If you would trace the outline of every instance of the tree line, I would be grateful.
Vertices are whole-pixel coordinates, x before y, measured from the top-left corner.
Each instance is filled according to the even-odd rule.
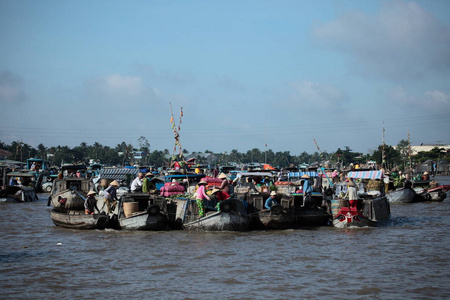
[[[303,164],[321,163],[323,165],[325,161],[330,167],[338,165],[347,166],[351,164],[364,164],[369,160],[374,161],[379,165],[389,170],[396,168],[403,170],[409,167],[410,159],[410,147],[407,140],[401,140],[396,147],[389,145],[380,145],[371,155],[353,151],[347,146],[343,149],[339,148],[334,152],[315,152],[311,154],[304,151],[295,156],[288,151],[275,152],[270,149],[263,151],[257,148],[242,152],[234,149],[229,152],[217,153],[207,150],[203,152],[190,152],[184,149],[183,153],[184,157],[195,157],[198,164],[213,164],[213,167],[235,163],[250,163],[254,162],[267,163],[278,168],[283,168],[291,166],[299,166]],[[97,142],[91,145],[83,142],[78,146],[72,148],[65,146],[47,147],[40,143],[36,148],[25,143],[13,141],[10,145],[0,141],[0,149],[12,152],[8,159],[25,162],[27,158],[38,158],[50,161],[52,165],[59,166],[64,163],[82,162],[87,163],[91,159],[98,160],[103,164],[113,166],[120,166],[138,164],[143,165],[166,166],[173,160],[179,159],[179,157],[173,157],[168,149],[151,151],[149,141],[144,137],[139,137],[137,146],[123,142],[114,147],[105,146]],[[448,160],[448,153],[435,146],[431,151],[419,153],[411,157],[412,166],[420,164],[427,160],[437,161],[442,160]],[[138,151],[142,152],[142,159],[136,160],[134,154]]]

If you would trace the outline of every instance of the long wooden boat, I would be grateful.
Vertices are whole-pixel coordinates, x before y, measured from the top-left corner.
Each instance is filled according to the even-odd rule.
[[[61,227],[73,229],[83,229],[87,230],[98,229],[105,229],[107,226],[109,218],[106,214],[85,214],[84,209],[83,211],[77,210],[69,210],[62,208],[53,208],[51,211],[51,217],[54,224]]]
[[[389,202],[384,192],[384,185],[382,181],[384,174],[382,171],[351,171],[346,177],[354,179],[360,179],[365,186],[366,193],[358,194],[359,198],[357,208],[349,207],[349,201],[343,198],[343,196],[347,190],[347,184],[344,182],[336,184],[334,193],[334,197],[331,201],[331,206],[333,217],[333,225],[338,228],[355,227],[377,226],[389,220],[390,216],[390,207]]]
[[[220,201],[220,210],[216,211],[213,207],[207,207],[205,216],[199,217],[197,204],[195,200],[179,197],[181,198],[174,198],[173,201],[176,205],[177,209],[176,214],[176,222],[180,224],[183,229],[193,231],[247,231],[249,228],[250,221],[247,215],[243,201],[235,198]]]
[[[401,188],[387,193],[386,196],[389,202],[392,203],[410,203],[417,202],[416,192],[411,188]]]
[[[416,188],[414,189],[417,195],[417,197],[420,201],[424,201],[441,202],[445,200],[447,196],[447,193],[450,189],[450,185],[440,185],[440,186],[433,188],[428,189],[422,188]]]
[[[8,185],[1,189],[0,192],[0,202],[7,202],[11,203],[22,202],[30,202],[34,201],[38,199],[36,193],[35,189],[32,187],[13,185],[14,186]]]
[[[116,218],[119,224],[117,229],[132,230],[140,230],[155,231],[168,230],[174,228],[174,218],[169,219],[169,214],[174,215],[176,208],[171,204],[167,202],[166,198],[153,196],[145,193],[129,193],[124,195],[123,199],[120,203],[118,209],[115,213],[116,215],[115,220]]]
[[[69,174],[69,175],[60,179],[55,179],[53,183],[48,205],[51,203],[54,208],[61,207],[71,210],[84,210],[84,200],[90,190],[96,190],[92,178],[80,177],[81,178],[69,176],[79,170],[85,171],[87,168],[83,165],[66,165],[62,167],[63,172]],[[63,202],[59,201],[63,198]],[[62,203],[66,203],[63,206]]]

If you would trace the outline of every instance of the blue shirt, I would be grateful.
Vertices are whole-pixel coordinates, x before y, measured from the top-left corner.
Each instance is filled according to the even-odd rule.
[[[278,204],[277,200],[274,198],[270,197],[266,200],[265,204],[265,208],[269,210],[270,210],[272,206]]]
[[[313,191],[313,189],[309,181],[310,180],[305,180],[303,187],[303,193],[304,195],[309,194]]]

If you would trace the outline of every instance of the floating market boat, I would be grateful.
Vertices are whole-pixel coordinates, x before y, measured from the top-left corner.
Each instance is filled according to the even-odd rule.
[[[88,169],[85,165],[64,165],[61,169],[62,173],[66,175],[61,179],[55,179],[52,186],[52,190],[49,197],[48,205],[52,204],[53,208],[62,207],[69,210],[77,210],[84,211],[84,200],[90,190],[95,190],[94,184],[92,178],[80,177],[75,176],[76,171],[80,170],[84,172]]]
[[[120,203],[111,220],[117,220],[118,224],[115,229],[134,230],[138,230],[159,231],[172,229],[174,226],[176,206],[173,204],[168,202],[165,198],[147,194],[148,193],[128,193],[123,196],[123,200]]]
[[[410,203],[417,202],[418,200],[416,193],[412,188],[401,188],[389,192],[385,195],[390,203]]]
[[[287,209],[283,208],[283,206],[279,204],[272,206],[269,210],[264,208],[264,199],[262,195],[256,194],[250,194],[247,201],[248,203],[247,209],[248,215],[250,219],[250,229],[255,230],[268,230],[275,229],[273,230],[286,229],[292,229],[296,227],[296,220],[295,216],[289,213]]]
[[[450,189],[450,185],[441,185],[436,187],[427,189],[425,188],[416,188],[414,189],[417,195],[417,198],[419,198],[419,201],[425,201],[442,202],[447,197],[447,193]]]
[[[84,229],[88,230],[97,229],[104,229],[108,226],[109,217],[105,214],[85,214],[84,210],[69,210],[62,207],[56,207],[51,210],[51,217],[54,224],[61,227],[73,229]]]
[[[198,207],[196,201],[188,198],[176,197],[173,200],[177,207],[176,214],[176,221],[184,230],[201,231],[248,231],[250,221],[246,212],[245,206],[242,200],[233,198],[226,200],[222,200],[219,205],[220,209],[218,212],[213,206],[206,204],[206,216],[200,217],[198,213]]]
[[[5,185],[0,191],[0,202],[9,202],[13,203],[18,202],[31,202],[37,200],[36,190],[35,186],[36,178],[35,174],[25,171],[27,172],[10,172],[6,174],[8,184]]]
[[[364,191],[358,192],[358,199],[356,207],[351,207],[348,200],[343,199],[348,187],[346,182],[342,182],[335,185],[334,197],[331,202],[331,208],[333,216],[333,225],[338,228],[376,226],[390,219],[390,206],[384,191],[384,182],[383,184],[384,175],[383,171],[352,171],[348,173],[347,177],[353,179],[360,179],[364,187]]]

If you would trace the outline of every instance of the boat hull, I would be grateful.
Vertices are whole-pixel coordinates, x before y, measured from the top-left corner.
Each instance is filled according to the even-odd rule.
[[[182,229],[193,231],[245,231],[249,230],[250,220],[247,215],[244,204],[242,200],[234,199],[224,200],[220,202],[220,212],[213,208],[206,207],[206,215],[202,217],[199,216],[199,210],[196,201],[188,198],[177,198],[172,200],[177,205],[175,223],[180,225]]]
[[[269,210],[264,210],[259,212],[254,213],[249,216],[251,221],[250,228],[256,230],[276,230],[291,229],[295,228],[296,224],[296,217],[288,213],[284,212],[275,213]]]
[[[332,199],[332,207],[338,211],[334,214],[332,223],[336,228],[359,227],[371,227],[378,226],[386,222],[390,219],[390,207],[386,196],[376,197],[378,198],[360,200],[357,208],[352,208],[348,206],[348,201],[340,199]]]
[[[61,227],[73,229],[81,229],[85,230],[100,229],[105,229],[107,225],[108,221],[108,216],[101,214],[95,214],[93,215],[87,214],[83,211],[68,210],[66,211],[64,210],[52,209],[51,213],[51,217],[54,224]]]
[[[140,212],[140,213],[133,215],[129,217],[123,217],[119,219],[120,228],[126,230],[137,230],[158,231],[166,230],[170,229],[169,225],[169,221],[166,216],[160,213],[154,214],[149,214],[146,212]]]
[[[247,216],[243,216],[236,212],[231,212],[217,212],[206,216],[194,221],[184,224],[183,228],[190,231],[248,231],[250,221]]]
[[[417,199],[416,194],[414,190],[409,188],[405,188],[405,189],[396,190],[388,193],[386,196],[389,202],[392,203],[410,203],[417,202]]]

